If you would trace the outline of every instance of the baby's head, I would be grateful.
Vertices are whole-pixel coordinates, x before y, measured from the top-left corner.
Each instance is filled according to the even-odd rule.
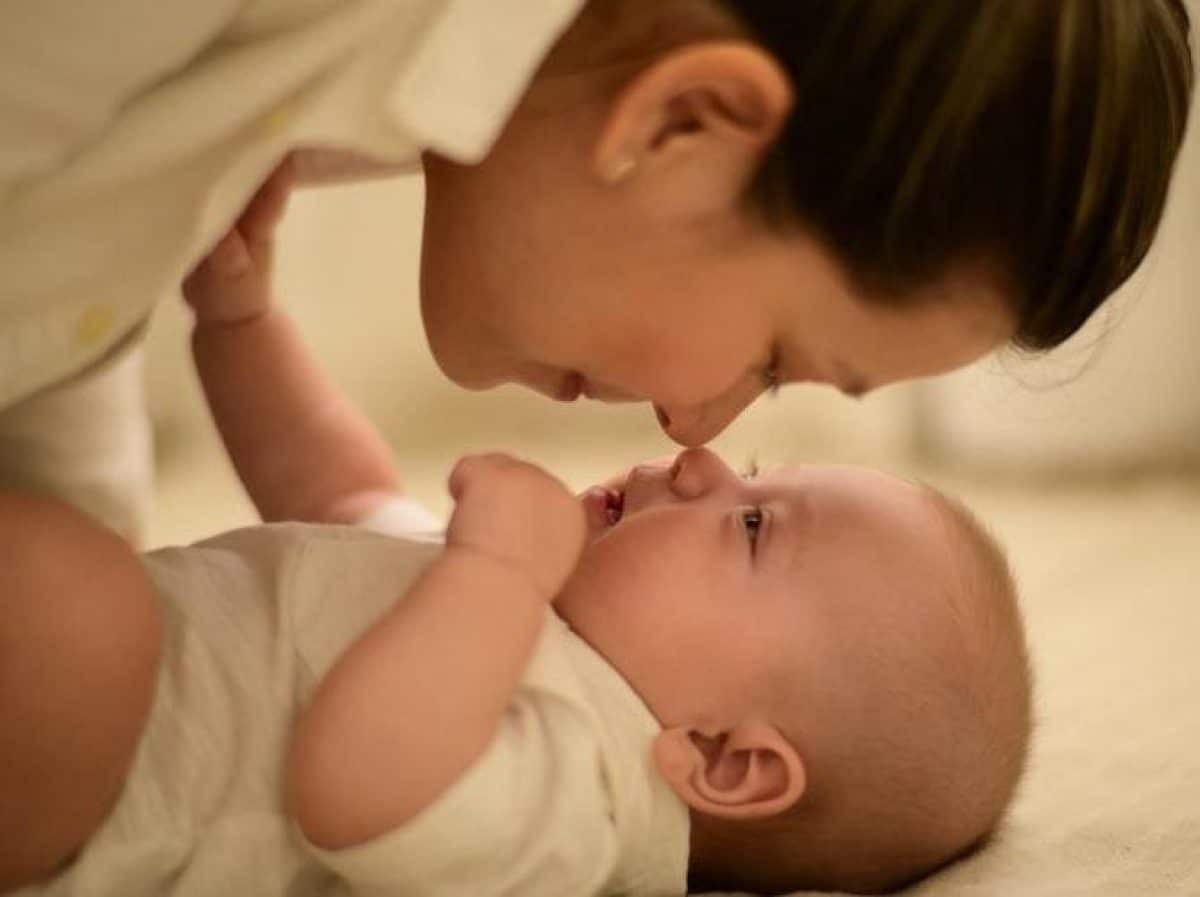
[[[846,467],[782,467],[752,478],[737,475],[707,450],[692,449],[668,464],[640,466],[616,489],[598,488],[585,495],[590,533],[581,561],[556,602],[558,612],[631,683],[664,728],[655,743],[656,766],[692,812],[690,873],[693,885],[773,893],[804,888],[880,892],[922,876],[970,850],[995,829],[1022,772],[1030,726],[1030,677],[1012,580],[997,546],[964,508],[929,489],[871,471]]]

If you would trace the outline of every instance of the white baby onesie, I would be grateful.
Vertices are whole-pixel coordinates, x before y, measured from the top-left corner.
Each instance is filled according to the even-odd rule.
[[[409,825],[349,850],[329,853],[308,845],[282,808],[283,768],[292,721],[330,665],[406,588],[442,547],[437,542],[395,538],[346,527],[284,524],[238,530],[191,547],[154,552],[144,562],[164,602],[164,659],[151,716],[123,793],[114,811],[69,868],[50,882],[18,893],[102,897],[245,895],[496,895],[681,894],[685,889],[688,840],[687,809],[655,772],[650,749],[659,727],[632,687],[550,611],[522,681],[491,745],[467,772]]]

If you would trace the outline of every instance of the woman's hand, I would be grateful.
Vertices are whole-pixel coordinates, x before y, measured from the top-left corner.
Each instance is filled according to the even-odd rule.
[[[294,166],[290,159],[284,160],[259,189],[233,227],[209,254],[183,281],[183,295],[196,314],[197,324],[234,324],[258,318],[270,309],[273,297],[272,286],[276,228],[282,217],[295,180]]]
[[[586,528],[583,507],[562,483],[537,466],[497,453],[465,457],[457,463],[450,477],[449,487],[456,504],[447,532],[447,547],[468,549],[483,554],[531,580],[540,595],[548,602],[558,593],[575,566],[584,543]]]

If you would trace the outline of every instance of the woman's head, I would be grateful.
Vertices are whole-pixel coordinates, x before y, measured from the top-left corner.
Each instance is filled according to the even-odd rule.
[[[1002,0],[812,0],[803,4],[741,0],[595,0],[547,59],[489,158],[472,168],[429,158],[422,301],[429,341],[447,374],[472,388],[515,380],[555,396],[652,401],[669,435],[690,444],[710,439],[763,390],[778,382],[825,381],[850,392],[959,367],[1009,340],[1041,349],[1064,340],[1141,261],[1158,221],[1191,90],[1185,16],[1174,0],[1077,0],[1053,4],[1014,4]]]
[[[770,216],[813,228],[867,292],[902,304],[915,287],[934,279],[955,259],[986,258],[1007,283],[1017,322],[1015,338],[1022,347],[1045,350],[1065,341],[1140,264],[1157,229],[1188,114],[1193,78],[1188,18],[1180,0],[1065,0],[1053,3],[1015,3],[1007,0],[808,0],[802,4],[772,0],[722,0],[788,69],[796,98],[786,130],[769,152],[750,194],[752,204]]]

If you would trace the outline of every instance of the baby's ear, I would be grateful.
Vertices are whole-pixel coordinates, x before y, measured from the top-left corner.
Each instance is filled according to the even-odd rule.
[[[766,722],[743,722],[731,730],[711,736],[683,727],[668,729],[659,734],[654,744],[655,759],[659,771],[683,801],[693,809],[713,816],[731,819],[760,819],[777,815],[789,809],[803,796],[806,785],[805,766],[797,750],[776,727]]]

